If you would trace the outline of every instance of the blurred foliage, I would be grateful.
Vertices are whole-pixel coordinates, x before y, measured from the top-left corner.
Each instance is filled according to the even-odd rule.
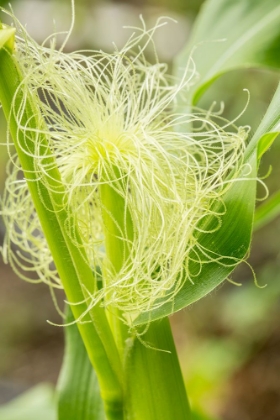
[[[9,2],[8,0],[0,0],[0,7],[7,7],[7,6]]]
[[[126,3],[131,4],[138,6],[144,6],[163,7],[170,10],[174,10],[181,14],[188,13],[192,13],[196,14],[199,10],[199,9],[203,2],[203,0],[191,0],[187,1],[181,0],[145,0],[127,0]],[[116,3],[120,3],[123,1],[117,0],[115,0]]]
[[[7,148],[1,147],[0,160],[0,193],[3,191],[5,178],[6,176],[6,169],[5,171],[6,164],[8,157]],[[0,113],[0,143],[4,143],[6,139],[6,123],[4,117],[2,113]]]
[[[52,387],[46,384],[40,384],[34,388],[24,394],[19,398],[5,405],[0,408],[0,420],[38,420],[38,414],[41,420],[55,420],[56,416],[55,407],[55,400],[54,391]]]
[[[268,339],[275,327],[276,320],[279,316],[280,278],[280,261],[266,265],[259,270],[258,282],[266,287],[262,288],[255,285],[252,278],[244,281],[242,287],[234,287],[229,284],[225,286],[213,295],[204,298],[203,304],[194,304],[191,309],[186,311],[181,315],[183,319],[180,323],[180,329],[184,325],[187,336],[180,351],[187,387],[193,407],[199,412],[217,414],[221,408],[221,402],[230,398],[230,389],[228,385],[231,378],[239,370],[248,363]]]

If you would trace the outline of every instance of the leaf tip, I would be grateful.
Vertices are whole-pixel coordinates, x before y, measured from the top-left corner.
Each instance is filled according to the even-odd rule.
[[[15,35],[16,29],[12,27],[5,25],[0,22],[0,50],[1,48],[5,48],[7,49],[11,52],[15,51],[14,50],[15,39]]]

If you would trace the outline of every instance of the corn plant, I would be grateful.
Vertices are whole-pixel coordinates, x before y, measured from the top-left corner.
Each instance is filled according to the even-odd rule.
[[[199,109],[196,103],[210,85],[223,73],[244,67],[263,66],[279,68],[280,7],[277,0],[257,1],[207,0],[198,17],[190,41],[174,62],[174,75],[168,75],[167,66],[154,58],[151,64],[144,55],[147,47],[153,44],[153,33],[166,22],[163,18],[151,29],[147,29],[143,20],[141,28],[136,28],[123,48],[110,54],[100,51],[63,53],[70,32],[59,50],[55,48],[55,35],[41,46],[32,39],[12,14],[4,11],[14,21],[14,26],[0,25],[0,99],[11,136],[5,142],[11,153],[1,212],[7,230],[1,254],[21,278],[47,283],[56,305],[55,290],[64,289],[67,308],[62,315],[66,336],[65,357],[57,388],[56,415],[60,420],[112,419],[159,420],[186,420],[192,417],[169,323],[168,316],[202,298],[226,279],[237,265],[246,259],[249,251],[254,218],[258,167],[260,159],[279,133],[280,115],[280,88],[276,93],[256,132],[251,134],[248,126],[237,126],[238,120],[228,121],[217,112]],[[279,211],[279,194],[257,211],[257,222],[263,224]]]

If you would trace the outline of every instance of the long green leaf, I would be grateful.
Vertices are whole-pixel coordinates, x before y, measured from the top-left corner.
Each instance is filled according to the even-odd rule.
[[[256,152],[248,162],[252,169],[250,175],[251,179],[237,182],[233,185],[224,197],[226,212],[221,218],[221,226],[219,230],[213,233],[201,235],[200,240],[200,244],[217,255],[225,256],[224,261],[214,261],[202,265],[202,270],[198,263],[192,263],[191,272],[200,272],[198,276],[193,279],[194,283],[187,281],[177,295],[172,303],[167,303],[155,310],[141,314],[134,322],[135,325],[142,324],[171,314],[185,307],[198,300],[210,292],[229,276],[234,267],[234,263],[235,259],[242,259],[246,254],[250,245],[253,217],[255,204],[256,182],[254,178],[256,177],[257,165]],[[210,229],[216,226],[216,220],[212,220],[207,227]]]
[[[58,393],[58,420],[105,420],[105,415],[96,374],[95,373],[89,360],[86,350],[82,341],[76,323],[65,328],[66,336],[65,340],[66,344],[63,364],[59,379],[57,391]],[[72,322],[74,318],[68,306],[67,313],[66,322]]]
[[[16,92],[21,83],[22,77],[15,57],[9,49],[0,48],[0,99],[15,145],[28,185],[36,210],[51,251],[68,299],[72,303],[77,303],[72,307],[76,319],[82,316],[87,310],[84,293],[82,285],[86,285],[89,292],[94,286],[94,280],[92,272],[80,250],[71,240],[65,230],[66,211],[62,204],[63,197],[62,184],[59,179],[59,173],[54,163],[46,138],[42,138],[42,154],[48,163],[50,170],[48,179],[51,184],[48,189],[37,174],[32,157],[25,152],[25,139],[23,133],[18,128],[14,115],[10,112],[13,101],[16,109],[21,109],[21,97],[19,93],[14,101]],[[85,343],[90,359],[97,372],[104,400],[108,400],[108,412],[122,409],[121,369],[119,357],[113,337],[103,308],[96,306],[90,312],[86,319],[87,323],[78,323],[78,327]],[[37,111],[33,109],[32,99],[26,101],[24,111],[21,115],[21,125],[36,128],[37,124],[42,124]],[[28,145],[31,155],[34,148],[35,140],[31,138]],[[0,31],[7,31],[4,26]]]
[[[220,229],[216,232],[212,234],[206,234],[200,238],[200,242],[205,248],[209,249],[219,255],[240,259],[244,258],[250,246],[252,228],[255,206],[256,182],[258,162],[258,158],[271,144],[268,134],[279,132],[280,128],[280,85],[279,85],[267,111],[257,130],[253,136],[246,150],[245,161],[251,168],[250,179],[246,175],[246,180],[236,182],[224,197],[224,201],[227,211],[221,218],[222,224]],[[187,306],[201,298],[210,292],[229,276],[234,267],[231,267],[227,264],[223,265],[217,262],[211,262],[203,266],[201,272],[193,284],[186,282],[182,289],[175,298],[174,302],[164,304],[159,309],[141,314],[134,322],[135,325],[140,325],[145,323],[171,314]],[[267,143],[263,139],[269,139]],[[215,220],[211,223],[215,226]],[[195,271],[195,265],[191,268]]]
[[[170,327],[168,319],[166,318],[151,324],[146,333],[141,336],[141,342],[138,338],[127,340],[128,349],[125,360],[125,369],[127,390],[126,395],[126,403],[127,419],[132,420],[191,420],[191,414],[182,377]]]
[[[280,129],[280,85],[279,85],[266,113],[257,130],[246,149],[245,161],[251,169],[250,179],[237,182],[224,197],[224,201],[227,211],[221,219],[222,225],[220,229],[212,234],[206,234],[200,237],[200,244],[217,255],[227,256],[231,258],[243,259],[248,251],[250,246],[255,206],[256,182],[258,162],[263,153],[269,148],[279,133]],[[230,260],[224,264],[213,262],[203,265],[200,273],[193,284],[187,281],[172,303],[165,303],[157,309],[149,312],[143,313],[134,321],[134,325],[140,325],[169,315],[195,302],[210,292],[229,276],[235,265],[230,266]],[[211,12],[208,8],[214,3],[210,0],[203,11],[197,26],[197,31],[203,32],[202,23],[205,19],[210,24],[212,14],[217,18],[217,31],[221,31],[223,24],[219,23],[225,13],[226,15],[237,7],[240,13],[241,7],[240,1],[235,2],[229,1],[225,4],[223,0],[216,1]],[[274,11],[275,16],[280,20],[280,5],[276,7],[275,1],[271,0],[263,3],[270,9]],[[264,6],[257,0],[254,4],[254,16],[260,16],[260,10],[266,17]],[[248,9],[252,11],[253,3],[244,1]],[[203,55],[201,63],[205,62],[204,67],[208,66],[207,57]],[[192,271],[199,271],[200,267],[195,268],[195,263],[191,267]],[[271,12],[268,17],[274,22]],[[206,26],[205,33],[212,29]],[[238,29],[234,29],[233,34],[237,33]],[[215,226],[215,220],[213,220],[211,225]],[[207,10],[209,10],[209,16],[207,17]],[[212,228],[210,223],[207,228]],[[211,59],[209,65],[211,71]],[[231,43],[235,40],[231,38]],[[225,60],[225,70],[227,61]]]
[[[182,72],[186,65],[190,53],[194,47],[193,57],[199,77],[199,82],[192,88],[193,100],[195,104],[200,97],[212,82],[220,75],[230,70],[247,67],[267,66],[274,68],[280,68],[280,4],[278,0],[208,0],[204,4],[199,14],[190,40],[186,47],[178,57],[175,64],[178,74]]]

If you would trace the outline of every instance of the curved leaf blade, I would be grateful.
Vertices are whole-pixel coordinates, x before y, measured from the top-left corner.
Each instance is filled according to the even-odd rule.
[[[245,257],[250,245],[255,206],[256,182],[258,163],[258,158],[267,148],[271,143],[271,137],[268,143],[260,145],[264,138],[270,133],[279,134],[280,128],[280,83],[261,123],[252,138],[246,150],[245,161],[251,168],[250,179],[246,176],[246,180],[237,182],[232,186],[224,197],[224,201],[227,211],[221,218],[222,224],[220,229],[214,234],[207,234],[199,241],[202,245],[220,255],[241,259]],[[134,325],[140,325],[169,315],[195,302],[210,292],[229,276],[234,267],[227,265],[223,265],[213,262],[204,265],[200,274],[199,279],[193,284],[186,282],[182,289],[175,298],[174,302],[163,304],[159,309],[141,314],[134,322]]]
[[[249,163],[251,167],[250,179],[237,182],[230,188],[224,198],[224,203],[227,211],[221,218],[221,226],[219,230],[214,233],[204,234],[199,241],[203,247],[218,255],[224,256],[224,263],[215,261],[203,264],[199,276],[195,279],[193,284],[189,281],[185,282],[184,286],[176,296],[173,302],[169,302],[164,304],[157,309],[152,311],[143,313],[134,321],[134,325],[140,325],[169,315],[193,303],[208,294],[222,282],[226,279],[235,267],[234,262],[245,257],[250,245],[253,219],[255,204],[256,184],[257,162],[256,153],[251,156]],[[197,263],[193,262],[191,269],[192,272],[199,272],[201,266]],[[216,226],[216,221],[212,220],[208,226],[209,228]]]
[[[211,83],[220,75],[230,70],[247,67],[257,67],[262,66],[280,68],[280,5],[278,0],[208,0],[204,4],[198,16],[190,41],[185,48],[179,55],[175,63],[179,75],[185,67],[191,51],[195,48],[193,56],[197,70],[200,76],[200,81],[192,88],[193,103],[197,103],[198,100]]]

